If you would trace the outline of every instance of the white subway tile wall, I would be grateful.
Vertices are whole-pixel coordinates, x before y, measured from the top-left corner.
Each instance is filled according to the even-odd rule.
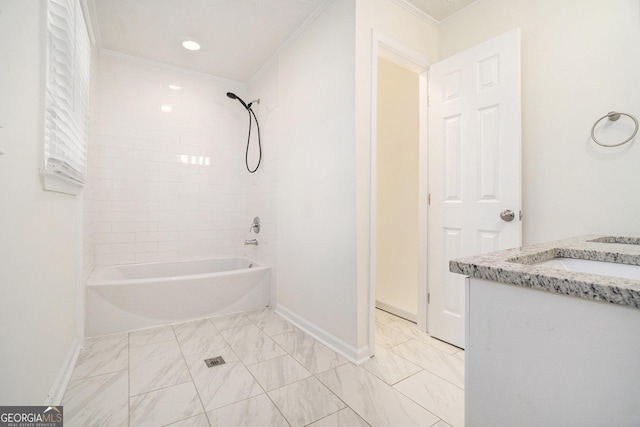
[[[278,62],[273,60],[262,68],[258,74],[251,79],[248,86],[249,100],[260,99],[259,103],[254,103],[253,108],[259,121],[262,139],[262,160],[259,169],[253,174],[246,173],[249,177],[249,183],[247,205],[247,218],[249,225],[255,216],[259,216],[261,220],[261,232],[257,235],[250,233],[250,238],[258,238],[259,246],[247,246],[247,253],[253,258],[272,266],[271,275],[272,299],[275,303],[275,294],[277,283],[277,200],[278,176],[278,155],[279,127],[282,122],[278,113],[279,100],[278,95]],[[254,169],[257,159],[255,141],[252,140],[249,155],[249,166]],[[243,123],[245,133],[248,124]]]
[[[242,97],[245,85],[171,69],[142,61],[102,54],[97,64],[89,149],[89,169],[85,200],[86,244],[93,245],[93,250],[85,248],[85,255],[94,257],[95,266],[246,254],[244,245],[251,219],[260,212],[248,212],[248,194],[270,193],[265,198],[275,200],[275,192],[258,183],[259,191],[250,191],[250,177],[244,166],[247,119],[245,110],[225,96],[227,91],[235,91]],[[254,211],[270,203],[262,197],[260,202],[251,204]],[[172,90],[167,85],[177,83],[182,86],[182,90]],[[161,105],[171,105],[171,112],[161,112]],[[269,215],[273,214],[275,207],[269,206]]]

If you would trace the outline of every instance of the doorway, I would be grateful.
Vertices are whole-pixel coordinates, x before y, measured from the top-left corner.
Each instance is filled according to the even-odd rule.
[[[376,236],[376,307],[412,322],[417,322],[418,268],[418,178],[419,113],[418,109],[419,74],[383,57],[378,57],[377,140]]]
[[[427,70],[430,63],[424,55],[392,40],[374,33],[372,51],[372,75],[371,160],[370,293],[369,340],[372,355],[374,351],[376,306],[417,323],[420,330],[426,331],[427,311],[427,104]],[[409,107],[411,132],[378,126],[379,113],[384,120],[384,110],[400,104]],[[379,93],[379,85],[391,75],[402,75],[411,82],[401,89],[399,84],[388,82],[386,93]],[[406,150],[394,150],[394,144],[400,144],[394,133],[403,132],[403,138],[411,142],[402,144]],[[407,96],[398,96],[392,105],[379,105],[386,95],[396,96],[401,92]],[[402,188],[387,177],[396,173],[402,173]],[[411,163],[410,171],[401,169],[407,162]],[[392,112],[386,111],[390,121],[394,121]],[[403,214],[403,209],[411,209],[407,216]],[[404,123],[407,117],[395,117]],[[399,202],[404,208],[392,205]]]
[[[369,346],[373,355],[375,342],[375,306],[377,282],[377,171],[378,159],[376,125],[378,70],[378,56],[417,72],[419,77],[418,220],[418,291],[417,323],[420,330],[426,332],[428,323],[431,336],[464,348],[464,294],[460,287],[463,277],[449,272],[448,263],[450,259],[519,246],[521,239],[521,220],[511,222],[501,217],[500,212],[507,210],[519,213],[521,204],[520,141],[520,31],[514,29],[430,66],[430,90],[427,84],[427,69],[430,64],[419,55],[391,41],[374,36],[372,64],[372,81],[371,180],[371,221]],[[428,90],[431,95],[431,112],[427,114]],[[431,193],[427,188],[428,176],[432,176]],[[427,309],[428,295],[431,303]]]

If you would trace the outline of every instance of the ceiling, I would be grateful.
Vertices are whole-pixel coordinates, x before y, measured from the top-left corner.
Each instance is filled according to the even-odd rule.
[[[247,82],[304,22],[312,18],[331,0],[88,0],[89,8],[92,12],[93,31],[99,48],[241,82]],[[477,0],[392,0],[428,20],[439,22]],[[194,52],[184,49],[180,43],[186,39],[193,39],[201,44],[201,50]]]

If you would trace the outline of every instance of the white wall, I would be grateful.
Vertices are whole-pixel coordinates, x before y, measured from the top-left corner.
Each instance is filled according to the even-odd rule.
[[[356,251],[354,111],[354,35],[355,9],[353,0],[332,2],[279,56],[279,114],[281,122],[278,162],[278,217],[277,222],[278,256],[278,307],[305,321],[307,325],[353,355],[356,350]]]
[[[369,313],[372,302],[369,297],[370,258],[369,254],[370,242],[371,147],[371,132],[373,116],[371,110],[372,60],[378,60],[372,58],[372,36],[390,39],[422,55],[433,63],[437,58],[438,34],[436,25],[417,16],[390,0],[356,0],[356,114],[355,118],[356,130],[357,250],[357,309],[358,347],[368,346],[369,336]]]
[[[378,59],[377,120],[377,170],[376,225],[376,303],[381,303],[394,313],[416,319],[418,308],[418,155],[419,123],[418,110],[418,74],[382,58]]]
[[[0,0],[0,118],[0,149],[6,153],[0,157],[0,287],[0,336],[3,340],[0,355],[0,401],[2,405],[42,405],[72,346],[76,335],[77,286],[79,266],[78,250],[80,197],[42,191],[38,171],[42,161],[43,131],[45,1]]]
[[[96,76],[96,103],[92,114],[89,181],[91,199],[87,215],[92,223],[96,265],[107,265],[242,254],[250,223],[246,214],[248,172],[245,168],[245,150],[248,121],[246,110],[237,102],[228,98],[225,92],[232,91],[245,98],[245,85],[166,67],[140,60],[101,53]],[[162,104],[172,105],[173,110],[167,114],[159,110]],[[169,83],[180,85],[182,90],[174,91],[168,88]]]
[[[639,234],[640,200],[637,195],[640,184],[640,149],[637,138],[633,144],[617,149],[600,148],[589,140],[592,124],[610,110],[626,111],[640,118],[640,98],[636,89],[640,68],[640,4],[634,0],[573,0],[560,2],[549,0],[483,0],[440,26],[439,57],[444,58],[516,27],[522,29],[522,81],[523,231],[524,243],[528,244],[590,233]],[[603,139],[612,137],[603,133]]]

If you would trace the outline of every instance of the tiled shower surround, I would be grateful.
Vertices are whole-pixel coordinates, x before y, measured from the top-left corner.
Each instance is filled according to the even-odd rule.
[[[247,123],[246,113],[240,104],[226,97],[226,91],[234,91],[244,97],[243,85],[192,73],[165,68],[138,60],[102,53],[95,68],[95,89],[93,93],[89,153],[89,175],[85,194],[86,250],[97,265],[108,265],[242,254],[244,241],[253,213],[247,213],[247,201],[251,177],[245,169],[244,163]],[[172,107],[170,112],[160,111],[163,104]],[[172,90],[168,85],[179,85],[181,90]]]

